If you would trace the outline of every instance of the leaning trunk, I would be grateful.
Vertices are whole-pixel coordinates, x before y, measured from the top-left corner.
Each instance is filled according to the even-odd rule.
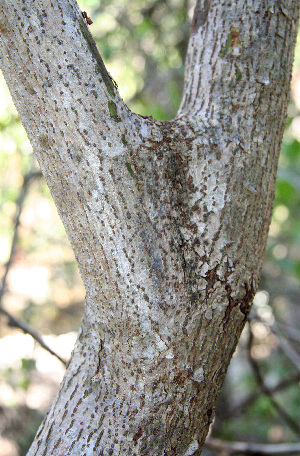
[[[86,289],[85,312],[78,339],[61,388],[30,449],[28,455],[89,455],[184,456],[199,455],[214,414],[214,408],[228,365],[249,312],[252,298],[258,284],[272,206],[276,168],[287,103],[293,48],[297,28],[298,4],[292,0],[281,2],[231,1],[197,1],[187,57],[185,87],[180,109],[174,121],[163,122],[143,118],[131,112],[119,97],[116,85],[107,72],[75,1],[43,0],[16,2],[4,0],[1,6],[0,31],[1,66],[23,123],[34,148],[73,247]]]

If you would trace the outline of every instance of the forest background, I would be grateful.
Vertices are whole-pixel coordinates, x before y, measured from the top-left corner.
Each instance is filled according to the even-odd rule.
[[[49,407],[64,373],[64,363],[41,347],[37,341],[16,326],[20,323],[25,328],[29,326],[42,335],[46,344],[64,360],[68,360],[75,340],[83,309],[84,291],[72,251],[53,202],[35,159],[31,147],[1,75],[0,82],[0,271],[1,282],[0,297],[0,398],[0,456],[24,456],[44,415]],[[300,36],[296,48],[288,117],[280,156],[273,213],[260,288],[254,299],[253,309],[229,369],[220,399],[212,432],[213,437],[228,441],[275,443],[291,443],[300,441],[300,305],[300,55]],[[180,101],[184,74],[184,61],[194,3],[187,0],[113,0],[81,0],[80,6],[94,22],[90,27],[106,66],[119,87],[120,93],[131,110],[143,115],[166,120],[174,117]],[[219,454],[216,449],[207,447],[202,454],[212,456]]]

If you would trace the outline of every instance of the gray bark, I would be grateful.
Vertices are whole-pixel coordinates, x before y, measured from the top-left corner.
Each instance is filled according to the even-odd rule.
[[[214,414],[214,407],[231,357],[245,322],[259,280],[272,206],[276,169],[286,112],[294,43],[296,38],[299,3],[294,0],[200,0],[196,6],[187,56],[184,93],[177,117],[168,123],[144,118],[131,112],[122,101],[115,84],[106,71],[75,0],[50,0],[22,1],[2,0],[0,10],[0,41],[1,67],[73,247],[86,290],[86,301],[82,327],[61,388],[27,455],[89,455],[184,456],[199,455]]]

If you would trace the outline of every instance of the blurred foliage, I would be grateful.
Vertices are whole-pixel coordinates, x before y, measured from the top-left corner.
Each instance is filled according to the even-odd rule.
[[[229,370],[218,407],[213,432],[214,437],[236,440],[272,442],[296,441],[297,436],[282,417],[278,414],[265,394],[258,394],[254,400],[244,401],[258,391],[258,384],[249,361],[249,353],[258,364],[267,386],[273,387],[295,376],[299,370],[296,360],[300,345],[300,307],[300,216],[300,42],[296,48],[291,100],[279,164],[274,209],[260,289],[254,300],[254,310],[250,326],[246,328]],[[49,340],[63,356],[68,356],[74,339],[74,331],[79,327],[83,306],[84,292],[72,251],[45,182],[37,174],[28,184],[24,201],[19,202],[25,175],[39,171],[30,145],[2,78],[0,82],[0,276],[4,277],[6,264],[9,259],[18,211],[22,208],[15,249],[2,301],[6,309],[49,336]],[[177,113],[183,82],[183,65],[189,31],[189,23],[192,13],[192,3],[185,0],[113,0],[81,0],[80,6],[94,22],[90,27],[109,72],[118,84],[121,95],[132,111],[162,119],[170,119]],[[5,318],[1,316],[0,333],[0,404],[0,436],[12,444],[9,456],[24,456],[43,414],[47,410],[63,373],[63,367],[50,356],[46,357],[29,336],[22,336],[19,330],[9,327]],[[300,422],[300,406],[299,383],[293,382],[290,386],[277,391],[274,396],[296,422]],[[249,347],[249,335],[250,327],[253,335],[253,345]],[[0,437],[0,456],[4,456],[3,447]],[[289,345],[289,354],[281,339]],[[26,415],[26,420],[17,418]]]
[[[164,119],[169,119],[174,116],[179,105],[183,81],[183,64],[189,32],[188,12],[192,13],[192,9],[187,0],[158,0],[134,1],[114,0],[113,2],[106,0],[100,2],[96,0],[87,2],[79,2],[82,8],[87,8],[89,14],[94,21],[90,28],[107,67],[112,76],[117,82],[121,95],[133,111],[143,115],[151,115],[155,118]]]

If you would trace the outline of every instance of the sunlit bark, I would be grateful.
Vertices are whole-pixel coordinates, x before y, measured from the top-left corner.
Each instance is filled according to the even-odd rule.
[[[22,1],[2,0],[0,10],[0,39],[1,67],[72,244],[86,289],[86,305],[80,333],[61,388],[30,449],[29,455],[89,455],[184,456],[199,455],[214,414],[214,408],[229,362],[250,309],[251,301],[258,284],[272,207],[277,161],[285,118],[299,5],[296,1],[204,0],[197,2],[187,57],[184,94],[178,116],[168,123],[143,118],[131,112],[123,102],[96,49],[83,17],[74,0],[50,0]]]

